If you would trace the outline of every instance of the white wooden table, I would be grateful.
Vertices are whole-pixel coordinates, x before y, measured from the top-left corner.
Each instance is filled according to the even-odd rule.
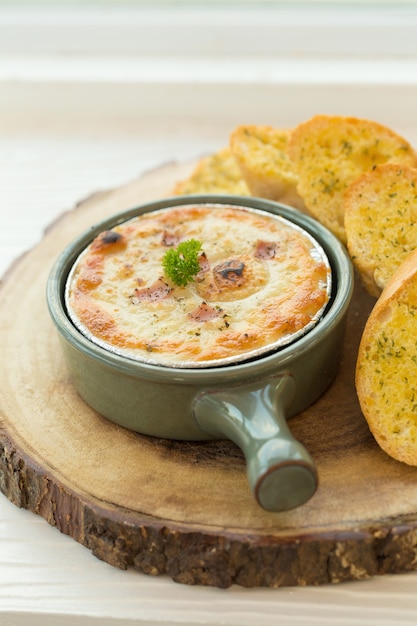
[[[46,19],[29,12],[22,16],[0,12],[0,276],[26,250],[36,245],[47,225],[90,193],[124,184],[150,169],[171,161],[187,161],[226,145],[229,132],[239,123],[266,123],[289,127],[317,113],[339,113],[368,117],[390,125],[417,146],[417,44],[415,11],[407,15],[335,19],[316,23],[320,36],[311,38],[312,15],[306,13],[302,20],[287,12],[284,31],[263,13],[254,17],[241,16],[231,37],[224,38],[224,23],[231,25],[233,15],[219,19],[217,14],[188,18],[165,15],[166,40],[153,50],[160,25],[153,14],[106,16],[89,21],[78,13]],[[0,494],[0,626],[115,626],[123,624],[153,625],[307,626],[409,626],[417,624],[417,574],[406,574],[319,588],[247,589],[236,587],[226,590],[180,586],[164,577],[152,578],[130,571],[119,571],[96,559],[85,549],[31,513],[19,510]],[[80,54],[72,50],[71,26],[78,29],[78,41],[96,47]],[[248,31],[258,41],[257,53],[246,48]],[[138,31],[143,37],[140,50],[131,49]],[[168,26],[174,18],[181,33],[173,35]],[[201,57],[190,54],[199,41],[200,32]],[[370,34],[366,41],[359,37],[365,24]],[[359,55],[349,53],[349,41],[355,45]],[[298,33],[304,36],[295,47],[291,44]],[[110,31],[117,40],[103,43]],[[269,35],[282,33],[273,43]]]

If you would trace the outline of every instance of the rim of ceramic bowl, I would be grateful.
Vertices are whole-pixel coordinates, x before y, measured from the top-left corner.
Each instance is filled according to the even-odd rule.
[[[259,375],[272,370],[278,362],[281,366],[310,350],[323,341],[345,317],[353,290],[353,268],[346,249],[336,237],[314,219],[294,208],[274,201],[254,197],[225,194],[191,194],[193,195],[168,197],[139,205],[113,215],[93,225],[66,247],[57,258],[51,269],[47,283],[47,303],[51,317],[62,337],[76,349],[96,360],[127,374],[161,380],[182,381],[189,383],[214,382],[219,378],[223,381],[249,377],[254,370]],[[216,366],[198,367],[170,366],[151,363],[119,354],[99,345],[91,340],[79,330],[71,320],[65,305],[65,292],[68,279],[76,259],[98,234],[137,216],[162,209],[189,204],[228,205],[259,210],[281,216],[308,233],[323,249],[330,264],[332,279],[332,293],[325,311],[315,325],[300,336],[295,337],[290,343],[275,349],[272,345],[270,350],[245,360],[225,363]]]

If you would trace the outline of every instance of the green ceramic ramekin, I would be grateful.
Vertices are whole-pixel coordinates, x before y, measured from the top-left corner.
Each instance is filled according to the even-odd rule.
[[[332,234],[313,219],[288,206],[257,198],[226,195],[193,195],[166,198],[125,211],[94,226],[65,249],[52,267],[47,286],[47,302],[52,319],[57,328],[68,368],[77,391],[87,404],[112,421],[141,434],[174,439],[202,440],[228,438],[240,446],[245,455],[249,485],[257,502],[268,511],[283,511],[302,505],[316,492],[318,480],[315,464],[307,450],[292,435],[287,425],[287,419],[305,409],[321,395],[334,379],[340,364],[346,316],[353,289],[353,269],[345,248]],[[329,304],[323,316],[312,329],[288,345],[247,361],[215,367],[197,368],[167,367],[146,363],[115,354],[92,342],[76,328],[69,318],[65,305],[65,290],[68,276],[75,261],[79,255],[99,233],[143,213],[180,205],[213,203],[253,208],[282,216],[306,231],[322,246],[330,262],[332,273],[332,292]]]

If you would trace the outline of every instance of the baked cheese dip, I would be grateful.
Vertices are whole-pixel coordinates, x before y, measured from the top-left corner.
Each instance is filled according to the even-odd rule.
[[[282,217],[258,210],[226,205],[208,204],[193,204],[172,207],[140,215],[99,234],[79,256],[68,277],[65,298],[69,316],[75,326],[93,342],[115,353],[149,363],[175,367],[200,367],[241,361],[286,344],[315,325],[323,313],[330,296],[331,286],[331,270],[323,249],[306,231]],[[181,242],[198,241],[197,272],[183,285],[176,285],[166,269],[167,250],[181,249]]]

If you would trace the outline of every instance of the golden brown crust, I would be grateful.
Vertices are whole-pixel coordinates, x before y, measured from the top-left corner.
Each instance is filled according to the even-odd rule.
[[[330,283],[329,268],[325,260],[314,258],[312,239],[288,223],[274,216],[231,206],[207,205],[187,205],[143,215],[116,227],[104,238],[117,240],[118,244],[103,245],[103,236],[99,235],[81,256],[70,278],[67,301],[74,322],[88,334],[135,358],[171,364],[186,362],[208,362],[237,356],[275,343],[298,331],[303,331],[322,311],[328,300]],[[195,280],[184,287],[179,287],[163,274],[162,260],[172,242],[192,238],[200,240],[204,251]]]
[[[288,153],[299,178],[298,191],[312,215],[336,235],[342,242],[346,243],[344,223],[343,195],[348,186],[363,173],[375,166],[386,162],[403,163],[417,167],[417,157],[411,146],[407,141],[392,130],[376,122],[353,117],[318,115],[296,127],[292,133],[288,147]]]
[[[397,269],[372,310],[361,339],[356,368],[356,387],[362,411],[377,442],[386,453],[398,460],[410,465],[417,465],[417,392],[415,383],[417,372],[417,250],[413,250]]]
[[[417,169],[404,165],[390,164],[381,165],[364,174],[348,187],[344,197],[345,226],[348,251],[369,293],[374,296],[378,297],[397,268],[411,251],[417,246]]]
[[[288,141],[291,131],[287,129],[280,129],[265,125],[240,125],[230,134],[230,149],[235,158],[244,179],[252,195],[278,201],[301,209],[305,208],[304,203],[297,191],[298,178],[288,157],[287,150]]]
[[[213,154],[200,159],[189,177],[178,182],[173,189],[173,195],[184,195],[198,193],[227,193],[241,195],[249,195],[249,191],[245,182],[242,177],[240,170],[229,148],[226,147]]]

